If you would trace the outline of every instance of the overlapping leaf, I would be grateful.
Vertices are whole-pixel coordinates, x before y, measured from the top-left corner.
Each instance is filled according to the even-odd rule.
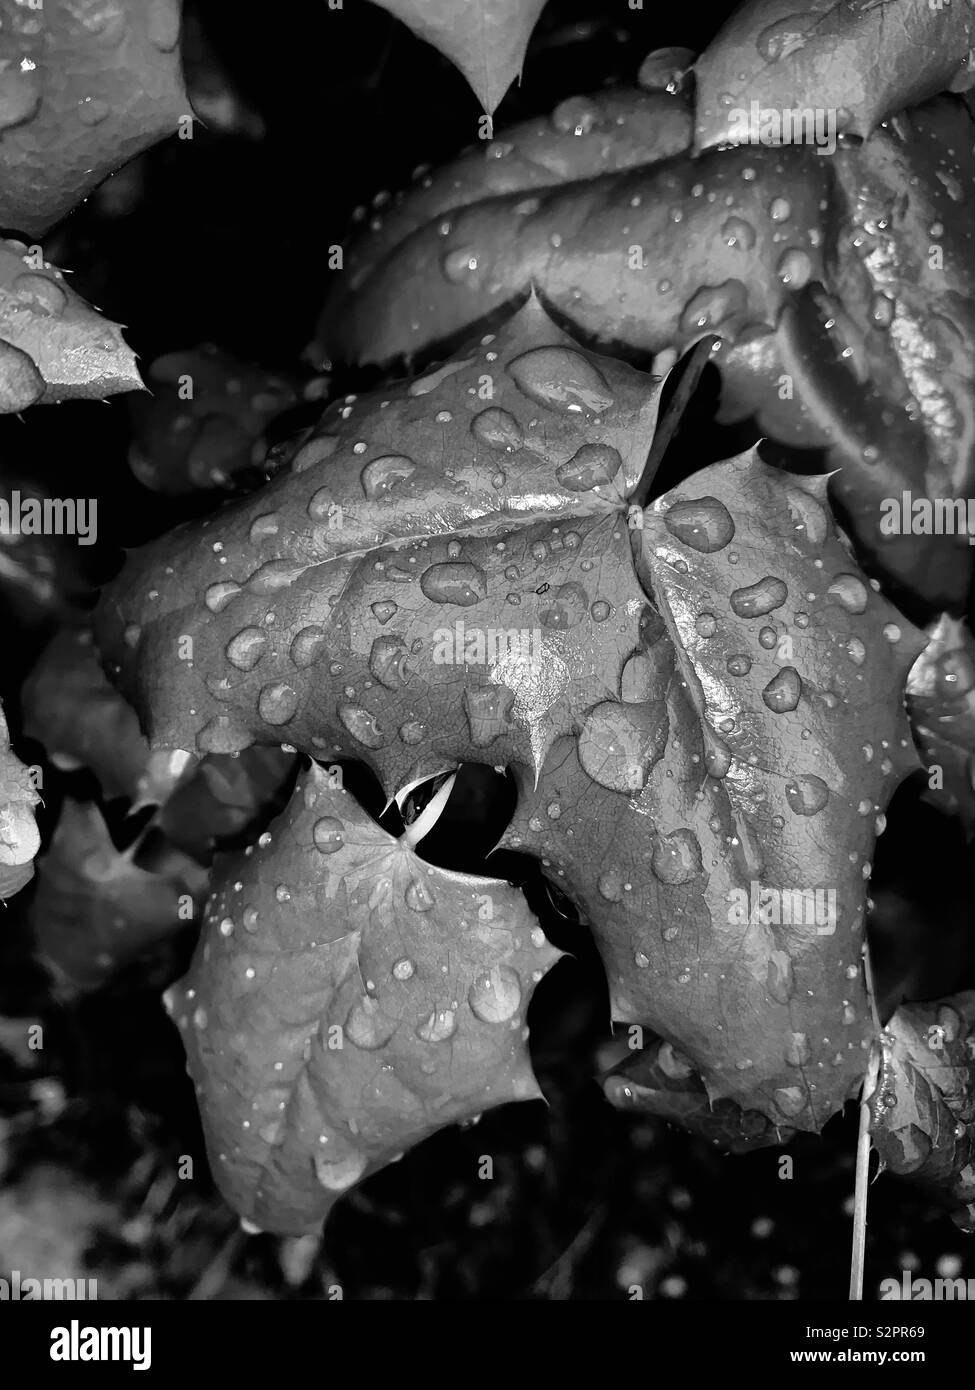
[[[895,3],[842,3],[838,0],[817,0],[798,6],[791,0],[750,0],[738,8],[696,63],[697,90],[696,141],[700,149],[741,139],[742,115],[756,105],[759,111],[779,113],[802,108],[830,112],[839,131],[866,138],[883,119],[951,87],[958,91],[971,83],[969,60],[975,41],[975,22],[968,6],[919,0],[899,0]]]
[[[149,393],[133,398],[130,405],[135,437],[128,456],[133,472],[146,487],[172,496],[211,488],[227,488],[259,480],[267,449],[263,434],[270,420],[297,402],[295,385],[283,376],[240,361],[210,344],[156,358],[148,373]]]
[[[206,872],[186,856],[171,857],[166,874],[143,868],[135,862],[135,846],[124,852],[117,850],[98,807],[66,799],[50,846],[38,864],[38,886],[30,904],[29,918],[39,953],[61,982],[83,990],[95,989],[119,969],[142,956],[191,921],[200,904],[206,882]]]
[[[41,801],[28,770],[11,750],[6,720],[0,708],[0,900],[12,896],[30,881],[34,871],[33,864],[40,842],[33,809]]]
[[[546,941],[519,890],[503,882],[453,872],[426,864],[408,844],[387,834],[315,763],[300,778],[290,805],[256,846],[219,864],[203,932],[189,975],[166,998],[182,1031],[201,1105],[212,1165],[220,1188],[244,1218],[260,1227],[295,1234],[316,1227],[339,1196],[365,1175],[446,1124],[471,1117],[491,1105],[539,1096],[527,1053],[525,1012],[533,987],[559,955]]]
[[[871,1100],[871,1136],[885,1169],[928,1185],[958,1204],[952,1217],[963,1230],[975,1232],[975,991],[968,991],[934,1003],[902,1005],[887,1025],[882,1038],[883,1056],[880,1080]]]
[[[936,798],[943,800],[947,808],[961,816],[970,832],[975,824],[975,640],[965,624],[944,613],[932,628],[928,644],[910,672],[907,688],[909,709],[915,735],[924,763],[929,769],[929,783]]]
[[[449,0],[376,0],[387,10],[410,27],[420,38],[430,43],[461,70],[487,113],[493,113],[511,84],[520,75],[528,41],[546,0],[470,0],[461,7]]]
[[[179,53],[180,0],[44,0],[44,5],[4,0],[0,4],[0,226],[39,235],[67,214],[113,170],[176,129],[180,117],[188,113]]]
[[[375,768],[390,794],[414,775],[466,758],[541,766],[547,747],[599,701],[613,698],[648,602],[635,575],[622,507],[642,472],[656,417],[659,383],[621,364],[583,352],[531,301],[496,339],[486,339],[425,378],[331,409],[291,463],[257,494],[137,552],[104,596],[97,618],[100,641],[156,746],[228,753],[257,741],[284,741],[312,755],[361,757]]]
[[[874,842],[893,788],[917,764],[903,708],[903,681],[924,640],[865,580],[823,506],[824,481],[780,474],[749,455],[701,471],[645,511],[641,535],[645,582],[661,614],[643,625],[642,647],[625,666],[618,698],[592,709],[577,734],[553,746],[536,789],[524,784],[505,843],[539,855],[589,919],[607,970],[614,1017],[649,1028],[685,1054],[713,1100],[725,1099],[778,1125],[817,1130],[861,1081],[871,1026],[860,966],[865,894]]]
[[[76,398],[97,399],[142,387],[134,355],[123,340],[118,326],[103,318],[69,287],[62,273],[40,258],[39,252],[18,241],[0,241],[0,413],[16,412],[38,403],[49,403]]]

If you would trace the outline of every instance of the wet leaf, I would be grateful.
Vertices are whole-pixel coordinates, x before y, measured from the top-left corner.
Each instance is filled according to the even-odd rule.
[[[504,882],[461,874],[426,864],[408,844],[387,834],[314,763],[300,778],[289,807],[253,848],[218,863],[201,939],[189,975],[166,996],[186,1043],[191,1073],[198,1087],[212,1167],[221,1189],[242,1216],[259,1227],[294,1234],[313,1229],[352,1184],[446,1124],[472,1117],[490,1105],[538,1097],[526,1046],[525,1011],[534,985],[557,959],[519,890]]]
[[[969,832],[975,827],[975,640],[965,624],[944,613],[932,627],[928,644],[912,668],[908,680],[908,705],[915,737],[928,772],[931,797],[962,818]]]
[[[804,108],[832,114],[838,131],[866,138],[884,118],[948,89],[961,90],[970,83],[968,58],[975,42],[975,26],[967,6],[932,4],[927,0],[900,0],[896,3],[841,3],[837,0],[818,0],[799,6],[792,0],[750,0],[739,7],[694,65],[697,81],[696,140],[698,148],[739,142],[748,131],[752,106],[774,116]],[[755,117],[756,141],[762,133],[761,117]],[[781,142],[766,134],[762,143]]]
[[[189,108],[181,77],[179,48],[180,0],[45,0],[44,6],[5,0],[0,5],[0,188],[0,225],[40,236],[63,217],[114,170],[157,141],[174,132]]]
[[[122,338],[120,328],[97,313],[67,283],[62,272],[41,259],[39,251],[18,241],[0,241],[0,413],[16,413],[34,404],[46,404],[75,398],[98,399],[143,387],[134,356]]]
[[[186,856],[171,860],[167,874],[145,870],[135,863],[135,847],[123,853],[116,848],[98,807],[66,799],[50,847],[38,863],[37,887],[30,904],[29,918],[39,953],[61,982],[82,990],[96,989],[121,968],[146,954],[190,922],[204,895],[206,874]]]
[[[529,38],[544,4],[544,0],[472,0],[460,7],[450,0],[376,0],[388,11],[411,28],[418,37],[431,44],[461,70],[487,114],[493,113],[513,81],[520,76]]]
[[[12,751],[5,716],[0,708],[0,900],[12,896],[30,881],[34,872],[34,858],[40,845],[33,809],[40,800],[29,771]]]
[[[872,1139],[885,1169],[924,1184],[957,1207],[952,1217],[963,1230],[975,1231],[975,991],[967,991],[933,1003],[902,1005],[887,1025],[882,1038],[883,1060],[879,1083],[870,1102]]]

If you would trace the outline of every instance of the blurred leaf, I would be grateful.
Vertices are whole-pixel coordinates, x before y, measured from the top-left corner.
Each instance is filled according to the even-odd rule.
[[[964,623],[944,613],[931,628],[928,644],[915,663],[907,679],[908,708],[915,736],[923,761],[929,770],[930,797],[961,817],[968,831],[975,829],[975,639]]]
[[[192,773],[182,781],[159,812],[155,822],[172,842],[199,859],[209,859],[215,850],[244,834],[255,821],[265,819],[271,810],[279,808],[298,759],[295,753],[276,746],[255,746],[237,754],[212,754],[202,758]]]
[[[0,708],[0,900],[12,896],[30,881],[34,872],[33,862],[40,845],[33,809],[40,800],[29,771],[12,752],[5,718]]]

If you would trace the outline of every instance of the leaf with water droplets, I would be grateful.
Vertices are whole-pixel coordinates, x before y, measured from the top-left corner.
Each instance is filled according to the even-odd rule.
[[[258,492],[135,553],[102,602],[98,618],[102,651],[121,669],[120,682],[145,722],[153,746],[230,753],[256,742],[284,741],[313,756],[362,758],[376,770],[389,792],[423,771],[468,757],[522,763],[537,772],[553,739],[575,727],[592,705],[614,697],[624,661],[637,642],[647,601],[634,570],[626,500],[639,481],[656,423],[661,381],[584,350],[555,327],[534,298],[499,333],[463,350],[454,370],[330,406],[318,428],[298,444],[289,465]],[[193,661],[180,659],[181,645],[192,644]]]
[[[878,1084],[870,1100],[872,1140],[884,1168],[927,1186],[955,1206],[953,1218],[963,1231],[975,1231],[975,991],[966,991],[937,1002],[902,1005],[886,1025],[882,1038],[882,1066]]]
[[[513,81],[520,76],[528,42],[545,0],[469,0],[460,7],[452,0],[376,0],[379,4],[411,28],[418,37],[430,43],[459,68],[468,81],[486,113],[492,114]]]
[[[2,0],[0,14],[0,225],[41,236],[121,165],[177,129],[180,119],[192,120],[180,70],[180,0],[45,0],[44,5]]]
[[[5,717],[0,707],[0,899],[9,898],[32,880],[34,859],[40,844],[33,808],[41,801],[28,770],[12,751]]]
[[[206,873],[192,858],[171,851],[163,869],[145,868],[135,862],[136,846],[123,853],[115,847],[101,812],[93,805],[66,799],[51,844],[37,864],[37,887],[27,913],[39,954],[61,982],[85,991],[97,988],[121,968],[150,953],[188,924],[199,907],[205,889]]]
[[[63,273],[41,259],[39,250],[10,240],[0,242],[0,413],[16,413],[30,406],[72,399],[98,399],[143,387],[132,350],[124,343],[119,326],[105,319],[68,285]]]
[[[505,845],[537,853],[588,917],[606,966],[614,1018],[646,1028],[680,1049],[711,1101],[727,1100],[781,1128],[819,1129],[862,1081],[871,1023],[860,968],[864,905],[878,816],[901,778],[917,765],[903,709],[903,682],[923,639],[860,575],[826,508],[823,479],[797,478],[765,466],[753,452],[701,471],[645,509],[641,534],[644,583],[660,610],[625,667],[615,703],[594,706],[577,736],[554,745],[535,791],[524,784]],[[684,1119],[709,1133],[710,1121],[692,1103]]]
[[[354,1183],[442,1126],[470,1117],[492,1105],[539,1096],[527,1052],[525,1014],[534,985],[557,959],[519,891],[510,884],[433,867],[369,818],[350,794],[332,784],[328,774],[314,763],[299,779],[291,803],[253,850],[218,862],[199,946],[188,974],[169,996],[199,1093],[211,1165],[222,1191],[239,1213],[263,1228],[296,1234],[317,1227],[338,1197]]]
[[[829,0],[796,5],[795,0],[750,0],[738,8],[694,66],[697,80],[696,141],[698,148],[742,142],[787,143],[788,138],[768,124],[784,113],[794,114],[803,109],[834,119],[833,140],[838,131],[866,138],[883,119],[942,91],[967,70],[975,36],[975,28],[968,6],[932,4],[927,0],[901,0],[896,4],[842,4]]]
[[[928,774],[929,797],[962,818],[969,832],[975,827],[975,639],[966,624],[944,613],[931,628],[928,643],[911,670],[907,683],[908,707],[916,740]]]

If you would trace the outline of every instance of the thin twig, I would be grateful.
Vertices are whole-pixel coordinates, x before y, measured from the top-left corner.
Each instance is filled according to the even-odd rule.
[[[872,969],[868,946],[865,941],[863,951],[865,985],[874,1027],[874,1037],[861,1093],[855,1174],[854,1214],[849,1295],[850,1301],[862,1301],[864,1272],[870,1151],[871,1147],[870,1124],[871,1117],[870,1102],[878,1083],[882,1058],[881,1025],[877,1008]]]

